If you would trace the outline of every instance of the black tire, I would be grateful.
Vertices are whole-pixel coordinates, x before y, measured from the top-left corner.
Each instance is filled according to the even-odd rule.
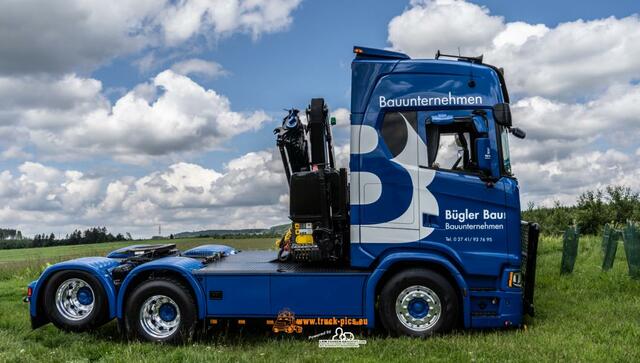
[[[454,328],[459,318],[459,305],[456,291],[449,281],[441,275],[431,270],[418,268],[402,271],[391,277],[383,287],[379,296],[378,312],[383,326],[391,335],[398,336],[426,337],[435,334],[448,332]],[[405,318],[398,315],[404,315],[404,311],[396,309],[397,300],[403,301],[402,296],[408,299],[415,296],[413,305],[421,307],[420,314],[428,314],[424,316],[413,316],[414,310],[410,309],[410,317]],[[440,313],[436,320],[434,313],[430,318],[431,308],[440,309]],[[425,320],[412,325],[410,320],[418,317]],[[422,295],[428,297],[418,297]]]
[[[189,288],[182,282],[176,279],[165,277],[161,277],[144,282],[135,288],[127,300],[126,304],[125,319],[127,332],[130,338],[136,338],[144,341],[176,344],[180,344],[188,342],[194,337],[197,323],[197,307],[193,296]],[[145,328],[141,315],[144,304],[155,296],[163,296],[168,298],[177,305],[177,309],[180,318],[176,328],[167,336],[154,336],[149,332],[149,328]]]
[[[102,285],[97,278],[90,274],[82,271],[69,270],[56,273],[49,279],[44,290],[43,303],[46,313],[52,323],[61,330],[79,332],[92,330],[102,325],[108,321],[108,305],[105,291]],[[68,318],[65,314],[64,308],[57,305],[56,296],[60,287],[64,284],[72,280],[76,281],[79,280],[87,284],[93,292],[92,310],[84,316],[80,317],[76,320]]]

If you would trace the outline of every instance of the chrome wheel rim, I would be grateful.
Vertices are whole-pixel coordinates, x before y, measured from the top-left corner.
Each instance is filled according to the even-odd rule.
[[[56,307],[59,313],[65,318],[72,321],[79,321],[87,318],[94,309],[95,295],[90,285],[84,280],[77,278],[72,278],[63,282],[58,288],[56,292]]]
[[[432,290],[424,286],[414,285],[403,290],[397,297],[395,308],[398,319],[405,327],[413,331],[419,332],[423,332],[433,328],[440,318],[442,310],[442,306],[441,301],[437,294]]]
[[[148,298],[143,304],[140,311],[139,317],[141,325],[144,331],[152,337],[161,339],[169,337],[178,329],[180,322],[180,311],[178,306],[172,298],[162,295],[155,295]]]

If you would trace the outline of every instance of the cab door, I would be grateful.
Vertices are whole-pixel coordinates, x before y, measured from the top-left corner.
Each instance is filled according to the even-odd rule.
[[[483,275],[498,275],[508,255],[507,232],[507,209],[505,203],[505,189],[509,187],[504,180],[492,177],[490,167],[492,160],[498,157],[497,148],[490,125],[484,120],[479,120],[462,111],[448,115],[451,119],[433,123],[434,113],[424,113],[423,126],[420,131],[426,146],[425,157],[420,159],[421,177],[421,201],[431,201],[437,205],[430,210],[421,207],[421,227],[428,230],[428,235],[422,239],[423,243],[457,256],[468,273]]]

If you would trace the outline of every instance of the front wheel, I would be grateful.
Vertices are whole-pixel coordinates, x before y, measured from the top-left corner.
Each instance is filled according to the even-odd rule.
[[[169,278],[159,278],[144,282],[135,289],[127,301],[126,314],[126,324],[129,335],[147,341],[154,342],[183,343],[191,340],[194,334],[197,322],[196,312],[197,308],[190,290],[180,281]]]
[[[384,285],[379,298],[379,314],[383,324],[389,333],[397,336],[404,335],[418,337],[424,337],[449,331],[454,327],[458,319],[458,300],[455,290],[448,280],[439,274],[427,269],[411,269],[399,273],[394,276]]]

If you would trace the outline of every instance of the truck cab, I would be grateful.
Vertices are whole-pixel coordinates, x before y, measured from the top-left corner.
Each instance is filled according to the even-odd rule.
[[[355,47],[356,58],[352,65],[351,144],[351,265],[359,267],[369,267],[395,254],[429,256],[435,261],[450,262],[462,276],[466,286],[462,293],[469,296],[470,326],[481,327],[520,324],[521,296],[517,299],[510,288],[514,275],[520,278],[523,254],[521,236],[523,229],[528,236],[530,225],[521,222],[518,180],[512,174],[509,152],[509,136],[512,126],[508,107],[509,97],[502,71],[492,66],[482,64],[481,58],[456,57],[452,60],[413,60],[403,54]],[[523,137],[523,131],[514,128],[516,136]]]
[[[107,256],[70,260],[51,266],[29,286],[30,311],[33,328],[51,322],[65,330],[91,330],[116,317],[127,334],[149,341],[176,342],[190,339],[196,329],[218,320],[261,320],[277,322],[272,331],[283,331],[277,318],[287,311],[287,322],[316,324],[340,321],[382,329],[393,335],[428,336],[458,328],[521,327],[525,313],[532,315],[538,225],[521,221],[518,182],[512,173],[509,152],[509,134],[524,138],[524,132],[512,126],[507,88],[501,69],[482,63],[482,58],[438,55],[433,60],[411,59],[405,54],[355,46],[352,73],[349,170],[336,168],[329,108],[322,99],[313,99],[306,111],[308,123],[301,123],[298,110],[291,109],[275,133],[290,191],[290,229],[278,243],[279,251],[236,251],[228,246],[206,245],[182,252],[173,245],[137,245],[115,251]]]

